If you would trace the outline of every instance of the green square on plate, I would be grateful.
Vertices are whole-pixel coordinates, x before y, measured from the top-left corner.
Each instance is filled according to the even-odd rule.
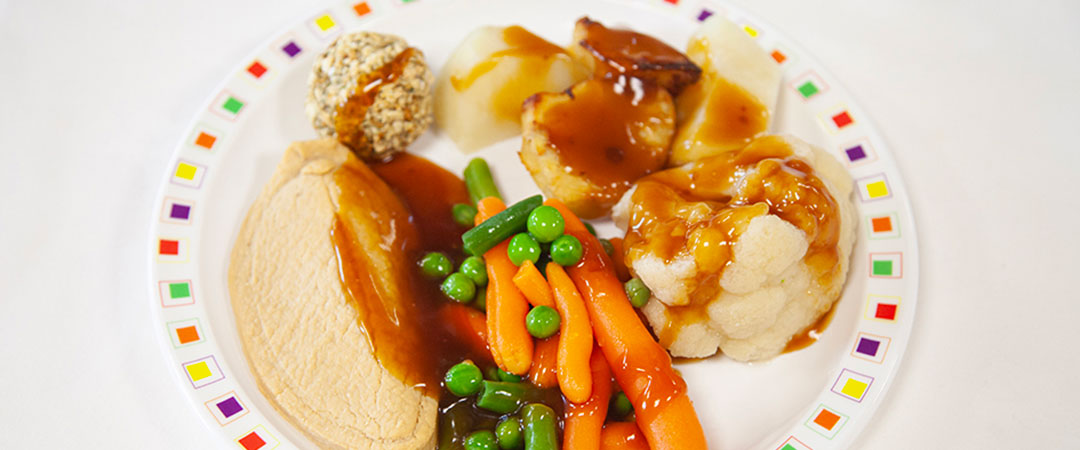
[[[815,84],[811,81],[808,81],[798,87],[798,91],[805,97],[803,98],[808,98],[815,94],[819,92],[819,90]]]
[[[222,106],[226,110],[234,114],[236,114],[241,110],[244,105],[242,102],[233,97],[229,97]]]
[[[172,299],[185,298],[190,297],[190,288],[188,283],[169,283],[169,294]]]
[[[885,276],[892,275],[893,271],[893,262],[890,260],[877,260],[873,262],[872,271],[874,275]]]

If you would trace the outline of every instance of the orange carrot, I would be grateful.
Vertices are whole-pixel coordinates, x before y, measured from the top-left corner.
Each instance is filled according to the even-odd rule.
[[[487,294],[487,326],[490,345],[496,364],[505,371],[519,375],[524,375],[528,373],[533,358],[534,342],[525,325],[525,318],[530,306],[512,280],[518,269],[510,260],[507,253],[509,239],[487,251],[484,255],[489,280]],[[478,202],[477,221],[481,222],[505,209],[503,202],[496,197],[487,197]]]
[[[565,220],[565,232],[578,238],[583,248],[583,256],[579,263],[567,268],[567,272],[578,288],[585,302],[596,339],[611,368],[617,382],[634,405],[637,424],[653,450],[698,449],[707,448],[703,430],[687,394],[685,382],[672,366],[670,356],[652,337],[629,302],[613,268],[613,264],[596,237],[590,234],[579,219],[559,201],[550,198],[544,203],[558,209]]]
[[[495,325],[495,318],[497,315],[499,303],[491,301],[494,293],[494,289],[489,288],[487,292],[487,303],[485,308],[487,313],[487,332],[489,348],[495,363],[500,367],[504,367],[503,360],[499,351],[501,349],[493,343],[496,341],[497,331]],[[476,226],[484,221],[505,209],[505,205],[502,200],[497,197],[486,197],[477,202],[478,212],[474,219]],[[491,266],[487,265],[490,279]]]
[[[552,295],[551,289],[544,277],[531,260],[525,260],[519,268],[513,278],[515,284],[532,306],[546,306],[554,308],[555,304]]]
[[[608,240],[614,249],[612,257],[614,267],[620,281],[628,281],[631,277],[628,269],[624,261],[624,255],[623,238],[615,237]]]
[[[534,385],[543,388],[558,386],[557,371],[558,337],[553,336],[548,338],[536,341],[532,367],[530,368],[529,378]]]
[[[601,435],[601,443],[600,448],[603,450],[649,450],[649,446],[637,425],[632,422],[613,422],[604,426]]]
[[[487,339],[486,317],[484,313],[475,309],[460,304],[448,303],[441,308],[440,315],[444,322],[450,324],[450,331],[472,351],[478,357],[489,358],[490,351]]]
[[[560,265],[553,262],[546,265],[546,271],[560,317],[558,364],[558,375],[559,385],[566,398],[573,403],[583,403],[589,399],[593,385],[589,363],[593,347],[593,334],[589,319],[589,314],[582,298],[573,282]]]
[[[486,197],[477,202],[478,214],[475,216],[474,221],[475,225],[478,225],[489,218],[504,210],[506,206],[502,200],[497,197]]]
[[[565,415],[563,449],[575,449],[598,450],[601,446],[601,434],[606,417],[612,389],[611,374],[607,363],[601,351],[594,349],[590,358],[590,366],[592,378],[592,394],[585,403],[568,403]]]

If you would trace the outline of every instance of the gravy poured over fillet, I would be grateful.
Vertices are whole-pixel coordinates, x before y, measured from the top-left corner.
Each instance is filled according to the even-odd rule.
[[[479,357],[454,341],[438,323],[437,290],[417,278],[414,254],[423,248],[448,249],[453,245],[437,236],[454,235],[455,231],[418,230],[417,222],[439,205],[404,204],[395,191],[333,138],[292,144],[287,150],[276,171],[250,209],[233,248],[229,270],[230,296],[239,334],[252,372],[262,393],[281,414],[323,448],[431,449],[435,443],[440,374],[451,361]],[[432,182],[442,184],[447,201],[464,201],[464,188],[452,173],[447,180],[425,173]],[[388,179],[402,179],[395,174],[409,175],[409,162],[391,162],[379,167]]]

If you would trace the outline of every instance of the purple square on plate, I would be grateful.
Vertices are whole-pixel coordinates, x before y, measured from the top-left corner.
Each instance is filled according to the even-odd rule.
[[[859,353],[873,357],[875,357],[881,342],[865,337],[861,338],[856,350]]]
[[[170,211],[170,217],[174,219],[186,220],[189,218],[190,210],[190,206],[186,205],[177,204],[173,204]]]
[[[216,404],[216,405],[226,419],[244,410],[243,408],[236,399],[235,397],[230,397],[226,399]]]
[[[281,48],[290,58],[295,56],[301,52],[301,49],[295,42],[291,41]]]
[[[856,145],[856,146],[846,149],[845,152],[850,161],[854,162],[854,161],[865,158],[866,154],[864,150],[861,145]]]
[[[697,20],[702,21],[706,20],[708,18],[713,15],[713,12],[707,9],[702,9],[698,16],[697,15]]]

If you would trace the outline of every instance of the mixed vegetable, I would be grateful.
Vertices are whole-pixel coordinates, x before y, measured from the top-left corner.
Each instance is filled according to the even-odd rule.
[[[641,280],[631,277],[619,263],[620,239],[599,239],[593,229],[556,200],[533,196],[506,207],[484,159],[472,159],[463,174],[472,204],[457,204],[451,210],[454,222],[472,227],[462,235],[463,258],[455,271],[450,256],[436,252],[426,254],[417,262],[424,276],[441,281],[440,288],[450,301],[473,306],[453,318],[468,342],[489,352],[496,366],[483,369],[471,360],[460,361],[445,372],[444,389],[457,398],[444,407],[440,425],[440,448],[553,450],[561,447],[597,449],[614,445],[653,449],[704,448],[704,437],[680,376],[673,370],[669,356],[654,340],[635,311],[647,303],[652,295]],[[461,417],[468,408],[498,419],[486,421],[482,427]]]

